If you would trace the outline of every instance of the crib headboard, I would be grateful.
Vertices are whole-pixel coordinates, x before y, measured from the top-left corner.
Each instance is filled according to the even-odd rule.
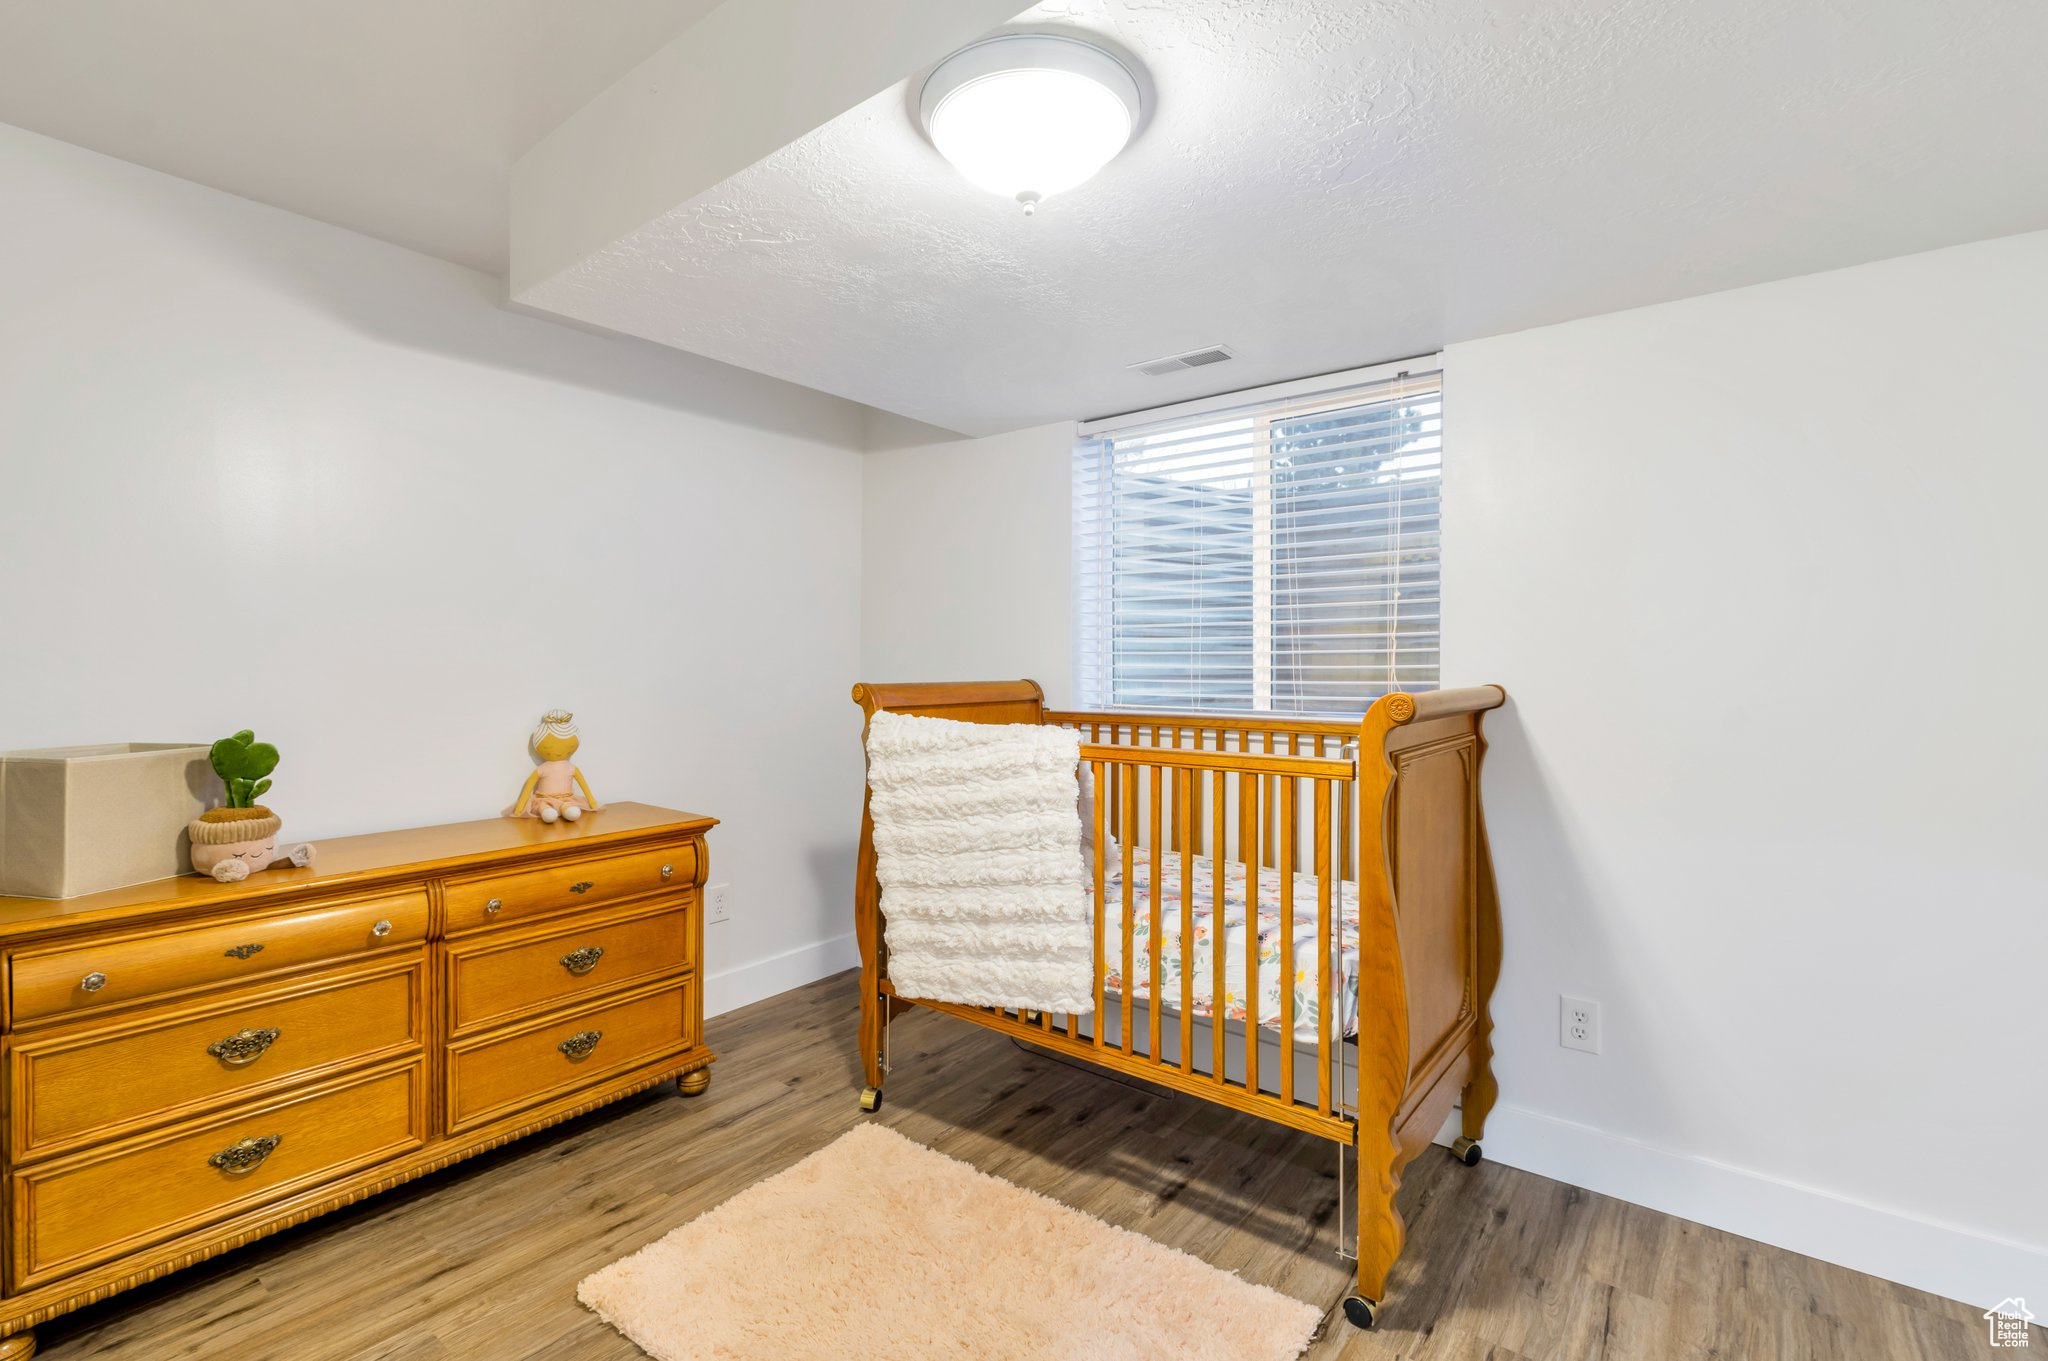
[[[1376,998],[1384,1009],[1376,1025],[1360,1025],[1361,1043],[1388,1045],[1381,1071],[1409,1074],[1408,1102],[1420,1101],[1454,1055],[1472,1044],[1490,1045],[1491,1019],[1484,1011],[1500,966],[1499,912],[1480,794],[1484,715],[1506,701],[1502,687],[1489,685],[1461,689],[1385,696],[1369,709],[1362,724],[1360,769],[1361,1012]],[[1436,1130],[1418,1121],[1410,1135],[1424,1140]]]
[[[1038,683],[1029,679],[1016,681],[875,684],[859,683],[853,686],[852,697],[869,717],[881,711],[980,723],[1042,723],[1044,718],[1044,694]]]
[[[1044,691],[1036,681],[854,684],[851,698],[863,708],[864,720],[881,711],[970,722],[1041,724],[1044,720]],[[855,886],[856,925],[863,953],[862,1024],[864,1033],[880,1027],[882,1017],[876,1003],[876,983],[886,970],[886,953],[870,811],[864,794]],[[890,999],[892,1013],[909,1004]]]

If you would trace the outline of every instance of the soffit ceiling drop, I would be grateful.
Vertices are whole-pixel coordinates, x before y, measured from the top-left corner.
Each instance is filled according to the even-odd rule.
[[[2048,179],[2038,172],[2048,126],[2035,60],[2048,46],[2048,7],[2031,0],[1722,0],[1575,0],[1403,0],[1369,5],[1331,0],[1047,0],[1008,25],[1074,33],[1133,55],[1149,75],[1147,123],[1116,161],[1030,218],[961,178],[917,132],[911,111],[922,66],[760,159],[595,238],[566,233],[522,275],[515,197],[513,296],[522,304],[741,365],[971,435],[1133,409],[1436,349],[1450,342],[2048,226]],[[1230,364],[1148,379],[1127,365],[1221,341],[1239,356]],[[538,165],[526,192],[560,202]]]
[[[0,121],[496,274],[506,268],[506,201],[510,167],[537,140],[659,47],[695,25],[719,0],[103,0],[0,0]]]

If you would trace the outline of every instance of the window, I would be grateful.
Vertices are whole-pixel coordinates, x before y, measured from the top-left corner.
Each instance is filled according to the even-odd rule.
[[[1442,375],[1410,366],[1316,379],[1084,425],[1075,460],[1076,652],[1080,695],[1091,706],[1163,711],[1355,714],[1388,690],[1434,689],[1438,684]]]

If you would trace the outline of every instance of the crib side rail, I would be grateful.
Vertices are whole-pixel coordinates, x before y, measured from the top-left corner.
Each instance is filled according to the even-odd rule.
[[[912,1001],[1108,1067],[1335,1140],[1350,1142],[1357,1081],[1345,1030],[1343,951],[1347,907],[1355,907],[1355,885],[1345,883],[1356,850],[1357,723],[1161,715],[1140,730],[1128,714],[1045,713],[1042,720],[1080,728],[1082,765],[1096,791],[1093,859],[1085,867],[1093,892],[1093,1007],[1077,1016],[898,997],[889,978],[869,825],[864,816],[855,907],[863,958],[862,1056],[871,1088],[881,1083],[883,1021],[895,1009]],[[853,695],[868,715],[882,709],[995,722],[1032,721],[1036,686],[860,686]],[[1245,928],[1232,934],[1219,927],[1234,910],[1225,895],[1234,893]],[[1270,898],[1262,931],[1257,880],[1263,870]],[[1139,863],[1159,869],[1141,883]]]
[[[1097,1061],[1333,1138],[1348,1138],[1343,949],[1346,887],[1338,875],[1345,835],[1340,812],[1358,778],[1350,756],[1290,755],[1204,747],[1083,742],[1079,756],[1096,792],[1089,875],[1093,910],[1093,1015],[1035,1017],[1040,1032],[1086,1048]],[[1266,840],[1267,826],[1301,830]]]
[[[1331,780],[1355,779],[1356,761],[1349,758],[1274,756],[1192,749],[1153,749],[1084,742],[1080,748],[1080,761],[1120,767],[1159,767],[1173,769],[1198,770],[1260,776],[1289,776]]]
[[[1043,721],[1076,729],[1084,743],[1147,750],[1191,750],[1223,754],[1350,759],[1359,735],[1359,721],[1301,718],[1270,714],[1180,714],[1111,710],[1047,710]],[[1227,811],[1221,833],[1234,846],[1255,846],[1259,865],[1276,869],[1282,840],[1291,836],[1298,863],[1305,863],[1307,825],[1287,826],[1280,823],[1278,788],[1268,780],[1262,789],[1261,822],[1256,836],[1242,836],[1237,807]],[[1340,878],[1355,876],[1356,808],[1353,786],[1348,783],[1339,790],[1333,816],[1344,832],[1336,861]],[[1199,809],[1192,829],[1197,851],[1207,850],[1211,822],[1198,814],[1205,790],[1193,792]],[[1112,797],[1109,817],[1112,832],[1121,836],[1120,801]],[[1112,795],[1122,779],[1122,769],[1111,768]]]
[[[1274,714],[1176,713],[1128,710],[1046,710],[1045,722],[1085,730],[1143,732],[1150,735],[1152,730],[1230,734],[1233,740],[1246,733],[1261,747],[1268,733],[1282,740],[1291,735],[1333,737],[1344,743],[1358,736],[1358,722],[1354,719],[1315,719]]]

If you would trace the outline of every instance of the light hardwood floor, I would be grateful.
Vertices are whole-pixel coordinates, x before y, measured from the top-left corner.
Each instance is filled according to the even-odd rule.
[[[1131,1085],[1021,1049],[981,1029],[918,1010],[896,1022],[894,1069],[880,1116],[859,1116],[853,975],[846,974],[712,1020],[707,1038],[721,1056],[708,1095],[685,1101],[667,1087],[48,1325],[40,1331],[48,1359],[197,1357],[241,1361],[518,1361],[522,1358],[630,1361],[643,1355],[575,1303],[577,1280],[822,1146],[860,1119],[877,1119],[943,1152],[1332,1311],[1310,1357],[1647,1361],[1980,1360],[1991,1354],[1977,1310],[1491,1163],[1467,1170],[1433,1149],[1413,1163],[1401,1199],[1411,1227],[1385,1325],[1370,1334],[1353,1331],[1336,1310],[1350,1275],[1334,1255],[1335,1169],[1332,1145],[1194,1100]]]

